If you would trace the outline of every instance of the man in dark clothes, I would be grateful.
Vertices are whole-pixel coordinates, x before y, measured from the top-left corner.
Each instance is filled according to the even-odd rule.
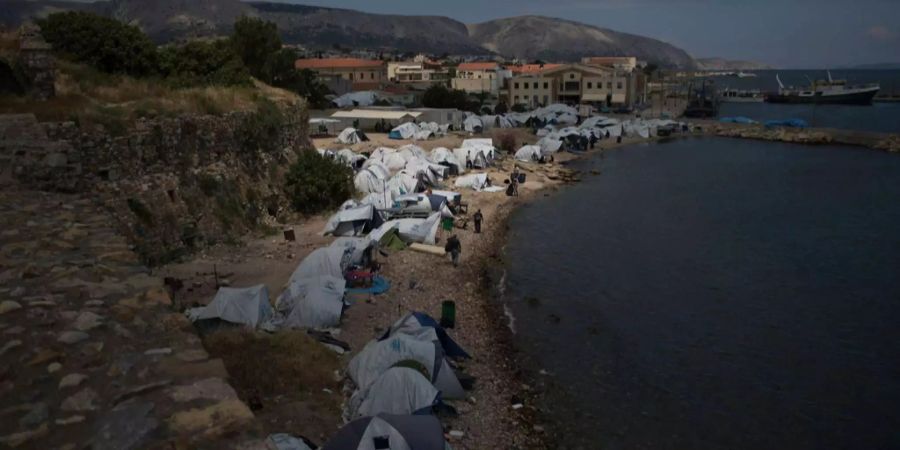
[[[447,241],[445,247],[445,251],[451,254],[452,262],[455,268],[458,266],[459,256],[461,252],[461,244],[459,240],[456,235],[452,235]]]
[[[473,218],[475,229],[475,233],[480,233],[481,231],[481,224],[483,219],[483,215],[480,209],[474,214]]]

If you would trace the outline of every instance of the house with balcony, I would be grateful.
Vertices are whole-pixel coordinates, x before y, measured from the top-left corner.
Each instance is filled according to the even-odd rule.
[[[400,84],[417,86],[426,88],[432,84],[441,84],[448,85],[451,79],[449,69],[444,68],[439,64],[425,60],[411,61],[391,62],[387,63],[387,76],[389,81]]]
[[[555,103],[563,103],[572,105],[589,104],[597,106],[606,105],[631,105],[634,101],[634,83],[632,73],[618,70],[605,66],[592,66],[581,64],[565,64],[561,65],[545,65],[534,70],[518,71],[506,82],[506,99],[510,105],[522,105],[530,109]]]
[[[451,85],[453,89],[462,90],[470,94],[487,94],[495,98],[500,92],[500,88],[502,85],[503,73],[503,69],[497,62],[466,62],[459,64],[456,70],[456,75],[452,80]]]

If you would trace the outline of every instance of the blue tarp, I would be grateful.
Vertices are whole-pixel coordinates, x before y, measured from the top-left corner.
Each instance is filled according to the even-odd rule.
[[[747,117],[741,116],[737,116],[735,117],[723,117],[719,119],[720,122],[725,123],[750,124],[754,124],[759,123],[754,120]]]
[[[765,122],[765,127],[769,128],[776,127],[806,128],[809,126],[805,120],[796,118],[781,120],[770,120]]]
[[[469,354],[447,334],[446,330],[433,318],[427,314],[420,312],[412,312],[410,315],[416,320],[421,327],[433,328],[446,355],[455,358],[471,358]],[[384,340],[391,336],[392,330],[389,328],[379,340]]]
[[[382,294],[386,292],[390,289],[390,282],[382,276],[377,275],[373,277],[373,281],[372,286],[365,288],[349,288],[345,291],[348,293],[355,294],[369,294],[378,295]]]
[[[389,139],[402,140],[403,138],[398,130],[394,130],[389,133]]]

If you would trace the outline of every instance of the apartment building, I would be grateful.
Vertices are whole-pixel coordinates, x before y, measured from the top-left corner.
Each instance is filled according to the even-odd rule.
[[[317,58],[313,59],[300,59],[295,62],[295,66],[298,70],[307,69],[313,71],[327,83],[329,79],[342,79],[350,82],[354,91],[378,89],[387,82],[387,75],[384,61],[367,59],[351,58]]]
[[[524,71],[520,71],[507,81],[507,101],[511,104],[519,104],[532,108],[554,103],[610,105],[631,105],[634,101],[634,81],[631,73],[603,66],[592,66],[581,64],[564,64]]]

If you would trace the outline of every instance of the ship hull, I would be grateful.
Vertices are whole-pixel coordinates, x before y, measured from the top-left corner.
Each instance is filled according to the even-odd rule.
[[[766,102],[773,103],[808,104],[833,104],[856,105],[871,105],[879,89],[872,89],[853,92],[834,94],[807,95],[791,94],[771,94],[766,97]]]

